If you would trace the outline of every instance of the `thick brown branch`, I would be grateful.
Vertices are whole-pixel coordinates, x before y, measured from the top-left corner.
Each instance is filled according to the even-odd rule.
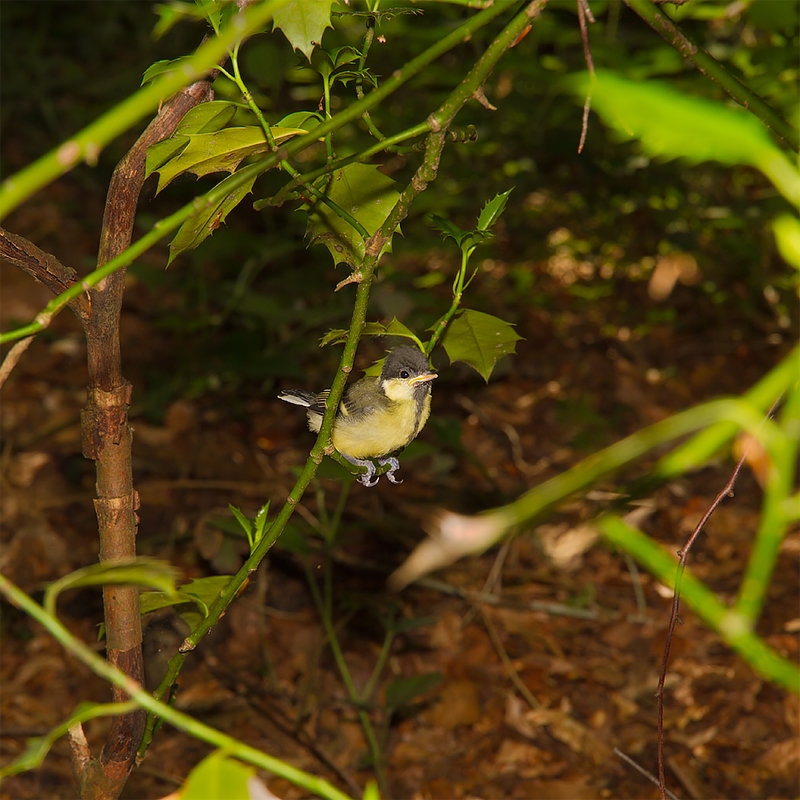
[[[55,256],[42,250],[24,237],[10,232],[0,226],[0,258],[18,267],[49,289],[55,295],[61,294],[78,280],[78,275],[75,270],[62,264]],[[70,302],[69,306],[84,323],[88,320],[90,311],[88,295],[81,295]]]
[[[90,289],[91,313],[85,325],[89,374],[88,401],[82,415],[83,450],[86,457],[95,461],[97,478],[97,497],[95,504],[100,542],[100,560],[104,563],[136,557],[136,545],[138,496],[133,486],[131,459],[133,434],[127,420],[132,386],[122,377],[119,326],[125,279],[125,269],[120,269]],[[98,268],[126,249],[131,242],[137,204],[145,176],[145,160],[148,147],[172,134],[188,109],[211,98],[211,78],[194,84],[165,103],[155,118],[115,169],[108,191],[98,254]],[[137,749],[144,730],[145,711],[138,710],[114,718],[111,729],[99,760],[93,760],[81,770],[77,763],[83,798],[112,798],[119,795],[134,764]],[[109,585],[103,588],[108,659],[138,683],[143,684],[142,637],[137,588],[130,586]],[[126,692],[115,686],[112,693],[114,702],[127,701]]]

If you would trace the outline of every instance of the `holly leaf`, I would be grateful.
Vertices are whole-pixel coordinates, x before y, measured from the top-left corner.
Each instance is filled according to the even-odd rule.
[[[331,329],[320,339],[320,346],[325,346],[329,344],[337,344],[342,343],[346,340],[349,330],[347,329]],[[366,322],[362,332],[362,336],[374,336],[386,334],[387,330],[383,324],[376,322]]]
[[[148,177],[184,149],[189,140],[189,135],[204,132],[213,132],[223,129],[233,117],[237,109],[233,104],[222,101],[213,101],[192,108],[184,117],[171,137],[152,146],[147,150],[145,176]]]
[[[313,50],[320,42],[325,29],[331,27],[331,8],[333,0],[289,0],[275,11],[273,15],[273,29],[281,30],[295,50],[301,50],[310,61]]]
[[[170,60],[161,60],[154,63],[144,72],[140,87],[152,81],[160,75],[174,71],[190,59],[190,56],[182,56],[178,58]]]
[[[182,252],[195,248],[220,226],[232,209],[236,207],[252,190],[256,177],[255,175],[242,185],[232,189],[216,202],[210,205],[205,205],[194,215],[185,221],[170,244],[170,252],[168,266]],[[218,188],[225,187],[226,183],[232,182],[236,176],[232,174],[218,184]]]
[[[498,360],[503,356],[515,352],[515,343],[523,338],[513,330],[513,325],[492,315],[465,308],[449,325],[442,339],[442,343],[451,362],[462,361],[474,368],[487,382]]]
[[[509,197],[514,187],[505,192],[497,194],[484,205],[479,216],[477,224],[477,230],[486,231],[492,227],[503,212],[506,206]]]
[[[379,171],[376,166],[365,164],[350,164],[334,173],[325,190],[325,195],[350,214],[365,228],[369,235],[373,235],[385,221],[399,197],[394,181]],[[365,245],[363,238],[351,225],[325,204],[317,202],[308,215],[307,233],[312,243],[322,243],[330,251],[335,263],[346,262],[354,267],[364,259]]]
[[[157,194],[177,177],[187,172],[199,177],[209,174],[226,171],[233,173],[245,157],[268,152],[270,148],[263,131],[259,126],[229,127],[221,131],[197,133],[189,135],[185,146],[179,154],[157,168],[159,175]],[[307,131],[296,128],[275,128],[270,129],[276,143]]]

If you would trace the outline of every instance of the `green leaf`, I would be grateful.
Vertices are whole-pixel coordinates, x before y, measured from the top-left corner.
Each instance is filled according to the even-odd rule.
[[[313,121],[313,128],[322,122],[322,116],[316,112],[308,111],[297,111],[289,114],[284,117],[278,122],[278,126],[286,128],[303,128],[308,130],[309,125],[309,121]]]
[[[190,772],[180,793],[181,800],[208,800],[212,798],[225,798],[225,800],[251,800],[248,783],[255,774],[255,769],[229,757],[224,751],[218,750],[206,757]]]
[[[386,685],[385,694],[385,704],[388,709],[393,710],[409,705],[414,699],[427,693],[442,682],[443,678],[442,673],[434,672],[407,678],[399,678],[391,681]]]
[[[265,534],[268,526],[268,514],[270,502],[268,500],[258,511],[254,523],[254,539],[251,544],[251,548],[261,540]]]
[[[226,171],[232,174],[244,158],[269,151],[269,145],[260,126],[230,127],[220,131],[191,134],[182,152],[157,168],[159,179],[157,193],[178,176],[188,171],[198,177],[213,173]],[[277,128],[270,128],[276,142],[281,141],[306,131],[294,128]]]
[[[419,339],[413,331],[394,317],[386,327],[385,330],[386,335],[398,336],[411,339],[419,346],[421,344]]]
[[[204,17],[209,23],[216,33],[219,34],[221,23],[221,16],[222,4],[221,0],[195,0],[196,5]]]
[[[188,56],[183,56],[178,58],[170,60],[161,60],[154,63],[149,67],[145,71],[140,85],[143,86],[153,80],[160,75],[174,71],[191,58]]]
[[[765,129],[757,118],[743,110],[728,107],[720,103],[684,95],[665,85],[652,81],[631,81],[606,71],[598,71],[596,81],[586,77],[574,82],[575,92],[583,103],[587,91],[591,94],[592,106],[609,126],[624,138],[638,138],[647,154],[668,159],[682,157],[694,162],[713,160],[732,165],[744,164],[759,165],[780,151],[773,145]]]
[[[188,135],[197,133],[218,131],[224,128],[230,121],[238,109],[236,104],[226,101],[213,101],[197,105],[188,111],[181,121],[175,133]]]
[[[273,18],[273,29],[280,29],[284,34],[294,49],[302,51],[310,61],[312,52],[320,42],[324,31],[327,27],[331,27],[331,8],[333,0],[290,0],[275,11]]]
[[[181,151],[187,144],[189,140],[189,135],[204,132],[212,132],[220,130],[225,127],[235,114],[237,109],[234,104],[221,101],[213,101],[192,108],[184,117],[173,135],[169,138],[150,147],[147,152],[145,176],[148,177]]]
[[[330,344],[336,344],[343,343],[346,339],[349,333],[349,329],[331,329],[320,339],[320,347]],[[362,336],[373,336],[382,335],[387,333],[387,329],[383,324],[376,322],[366,322],[362,332]]]
[[[199,212],[185,221],[170,244],[170,252],[168,265],[182,252],[195,248],[223,223],[228,214],[250,193],[257,176],[255,175],[244,184],[233,189],[214,204],[205,206],[199,210]],[[218,184],[218,188],[225,187],[226,182],[232,182],[236,176],[231,175]]]
[[[191,603],[198,607],[203,619],[208,616],[209,608],[216,600],[229,583],[233,576],[227,575],[219,575],[192,580],[180,586],[177,590],[169,592],[145,592],[140,595],[140,612],[144,614],[165,607]]]
[[[127,584],[154,587],[168,593],[174,593],[178,571],[170,564],[147,557],[137,557],[132,559],[94,564],[74,571],[49,584],[45,591],[43,604],[50,613],[54,613],[57,597],[63,591],[82,587],[115,584]]]
[[[489,238],[491,235],[488,231],[478,230],[464,230],[447,219],[434,214],[429,217],[429,221],[431,225],[442,233],[445,240],[451,238],[462,251],[471,250],[483,241]]]
[[[254,524],[236,507],[229,503],[228,507],[247,536],[248,542],[252,551],[254,540]]]
[[[365,228],[369,235],[373,235],[385,221],[399,197],[394,181],[379,171],[376,166],[355,163],[336,171],[326,186],[325,195],[350,214]],[[307,231],[312,243],[322,243],[330,251],[335,263],[346,262],[354,267],[364,259],[365,245],[360,234],[328,206],[318,202],[309,213]]]
[[[456,317],[448,327],[442,339],[442,343],[451,362],[462,361],[473,367],[487,382],[498,360],[503,356],[515,352],[515,343],[523,338],[514,331],[511,324],[492,315],[464,308]]]
[[[506,206],[509,197],[514,188],[514,186],[505,192],[497,194],[485,204],[478,219],[477,230],[485,231],[493,227],[497,220],[503,212]]]

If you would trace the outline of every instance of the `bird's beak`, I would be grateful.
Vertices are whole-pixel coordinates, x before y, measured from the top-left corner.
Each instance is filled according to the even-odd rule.
[[[410,386],[414,386],[417,384],[427,382],[432,380],[438,377],[438,373],[431,372],[429,373],[425,373],[410,379],[409,384]]]

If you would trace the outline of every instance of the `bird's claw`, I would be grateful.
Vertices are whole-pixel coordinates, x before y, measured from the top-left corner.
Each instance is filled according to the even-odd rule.
[[[399,469],[399,461],[393,457],[388,458],[379,459],[377,463],[381,466],[389,465],[390,469],[385,473],[388,480],[395,485],[401,484],[403,480],[394,477],[394,473]]]
[[[353,457],[342,454],[347,460],[356,466],[366,468],[366,472],[359,474],[357,479],[361,484],[367,487],[374,487],[379,481],[380,476],[376,474],[377,470],[373,461],[366,459],[357,459]],[[399,468],[399,461],[393,457],[377,459],[378,465],[382,467],[388,465],[389,469],[385,474],[388,480],[395,485],[402,483],[402,479],[395,478],[395,474]]]

